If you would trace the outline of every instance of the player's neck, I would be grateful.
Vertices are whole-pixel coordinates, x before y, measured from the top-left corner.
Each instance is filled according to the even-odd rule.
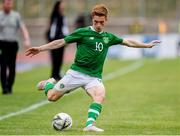
[[[103,30],[99,32],[95,30],[97,29],[94,28],[94,26],[90,26],[91,30],[96,32],[100,34],[103,33]]]

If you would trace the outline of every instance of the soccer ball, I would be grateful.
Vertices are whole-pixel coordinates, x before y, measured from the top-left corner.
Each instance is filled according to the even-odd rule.
[[[72,124],[72,120],[71,116],[66,113],[60,113],[56,114],[53,118],[52,123],[53,128],[58,131],[65,130],[67,130],[71,128]]]

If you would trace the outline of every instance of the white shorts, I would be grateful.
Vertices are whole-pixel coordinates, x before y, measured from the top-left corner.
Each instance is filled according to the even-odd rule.
[[[61,91],[65,93],[69,93],[69,92],[74,90],[80,87],[84,88],[86,90],[92,87],[96,86],[100,86],[104,87],[104,86],[101,79],[96,77],[92,77],[86,74],[85,74],[71,69],[67,71],[65,76],[55,84],[54,89],[58,91]]]

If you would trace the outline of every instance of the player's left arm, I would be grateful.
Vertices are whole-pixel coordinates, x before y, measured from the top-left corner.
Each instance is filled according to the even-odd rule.
[[[122,45],[129,46],[127,47],[141,48],[151,48],[156,45],[162,42],[159,40],[154,40],[148,43],[145,43],[134,40],[127,39],[123,39],[122,43],[120,44]]]

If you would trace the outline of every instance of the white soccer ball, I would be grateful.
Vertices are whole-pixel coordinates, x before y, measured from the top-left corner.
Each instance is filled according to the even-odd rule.
[[[66,113],[59,113],[55,115],[52,121],[52,125],[55,130],[59,131],[63,130],[67,130],[71,128],[72,126],[72,120],[71,116]]]

